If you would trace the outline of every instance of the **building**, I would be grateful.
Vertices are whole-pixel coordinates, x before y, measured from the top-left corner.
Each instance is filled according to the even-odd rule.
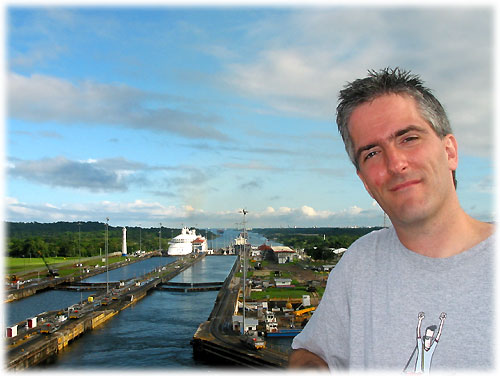
[[[249,331],[257,331],[258,319],[249,317],[245,317],[245,333]],[[243,320],[243,317],[240,315],[233,315],[232,318],[232,324],[233,330],[237,332],[241,332],[241,328]]]
[[[275,278],[275,281],[276,287],[291,287],[292,285],[291,286],[292,279],[288,278]]]
[[[206,238],[199,236],[194,240],[192,242],[193,252],[197,253],[201,252],[205,252],[208,250]]]
[[[257,247],[252,247],[250,251],[250,258],[257,262],[263,261],[263,258],[264,250],[260,249],[262,247],[255,248]]]
[[[291,262],[292,262],[298,258],[298,254],[294,250],[289,247],[285,246],[272,246],[272,252],[273,250],[275,260],[280,264]]]

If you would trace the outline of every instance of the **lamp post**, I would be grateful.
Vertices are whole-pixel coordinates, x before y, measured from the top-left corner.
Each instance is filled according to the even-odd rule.
[[[78,221],[79,233],[78,247],[79,251],[79,259],[80,277],[80,283],[82,279],[82,271],[81,252],[81,223],[79,222]],[[83,299],[82,290],[80,285],[80,304],[82,303]]]
[[[159,250],[161,253],[161,233],[162,223],[160,223],[159,238]]]
[[[141,224],[139,224],[140,228],[140,244],[139,251],[142,251],[142,231]]]
[[[244,217],[243,222],[243,305],[242,326],[242,334],[245,334],[245,318],[246,298],[246,268],[247,270],[246,263],[246,235],[245,237],[246,231],[246,214],[249,212],[244,209],[239,213],[243,213]]]
[[[106,240],[105,244],[106,262],[106,293],[109,294],[109,284],[108,265],[108,225],[109,219],[110,218],[106,217]]]

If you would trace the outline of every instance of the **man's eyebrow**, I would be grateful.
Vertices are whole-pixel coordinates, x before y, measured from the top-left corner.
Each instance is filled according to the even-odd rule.
[[[408,125],[410,126],[404,128],[397,131],[388,138],[388,140],[391,140],[398,137],[405,135],[407,133],[414,131],[421,133],[427,133],[427,130],[423,127],[415,125]],[[375,144],[369,144],[361,147],[357,149],[355,156],[356,156],[356,161],[360,161],[359,160],[360,157],[363,152],[371,149],[377,146],[379,144],[373,143]]]
[[[377,144],[368,144],[370,145],[366,145],[359,148],[358,149],[356,153],[356,161],[360,161],[359,160],[360,157],[363,152],[371,149],[377,146]]]
[[[390,139],[391,139],[402,136],[403,135],[412,131],[416,131],[420,133],[427,133],[427,130],[423,127],[415,125],[409,125],[409,126],[403,129],[396,131],[395,134],[390,137]]]

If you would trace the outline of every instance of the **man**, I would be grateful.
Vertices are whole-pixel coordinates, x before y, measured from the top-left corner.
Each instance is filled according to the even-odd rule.
[[[446,313],[441,313],[440,318],[440,324],[437,335],[434,337],[435,330],[437,329],[436,325],[432,325],[426,328],[424,337],[421,336],[421,328],[422,322],[425,317],[425,313],[420,312],[418,316],[417,335],[417,343],[415,348],[417,351],[417,355],[414,368],[415,373],[429,373],[432,361],[432,357],[436,347],[439,342],[441,335],[444,323],[446,317]]]
[[[390,218],[392,227],[371,233],[357,240],[349,249],[331,274],[322,301],[303,331],[293,340],[290,367],[317,367],[358,370],[403,370],[415,345],[414,316],[425,310],[430,317],[438,317],[441,312],[446,312],[447,327],[432,358],[431,370],[488,369],[493,368],[493,251],[494,245],[493,226],[470,217],[461,207],[456,192],[455,172],[458,162],[458,148],[443,107],[415,74],[397,68],[369,72],[368,77],[350,82],[340,93],[337,111],[337,123],[347,151],[365,188]]]

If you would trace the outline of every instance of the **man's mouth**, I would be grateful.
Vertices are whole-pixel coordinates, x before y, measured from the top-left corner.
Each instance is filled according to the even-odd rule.
[[[390,188],[390,191],[393,192],[401,191],[407,188],[415,185],[421,182],[417,179],[414,180],[409,180],[402,183],[397,184]]]

